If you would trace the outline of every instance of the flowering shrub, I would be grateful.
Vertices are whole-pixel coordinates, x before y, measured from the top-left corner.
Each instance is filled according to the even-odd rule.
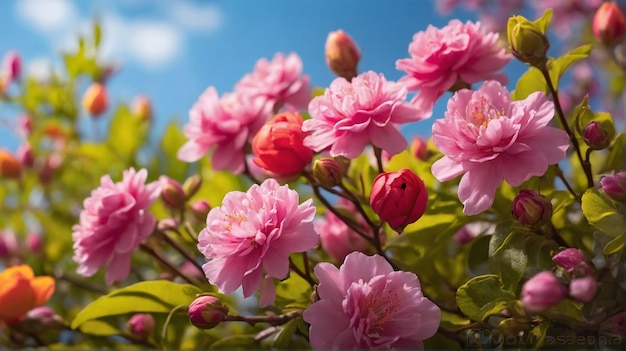
[[[596,72],[610,70],[615,85],[624,85],[624,17],[618,4],[602,5],[595,0],[590,11],[577,11],[589,33],[588,42],[558,56],[550,23],[567,24],[558,14],[574,11],[565,5],[532,21],[522,16],[510,17],[505,33],[491,32],[478,22],[450,21],[446,26],[418,31],[407,45],[410,58],[399,58],[395,65],[404,75],[396,82],[358,64],[363,55],[353,37],[341,30],[328,34],[326,57],[330,70],[339,76],[326,87],[314,88],[296,52],[262,59],[230,91],[221,94],[211,85],[196,100],[183,127],[172,121],[159,139],[147,141],[155,115],[147,95],[138,96],[130,107],[113,101],[107,84],[116,70],[97,61],[100,27],[81,43],[91,49],[65,54],[66,74],[40,82],[22,73],[20,53],[8,51],[0,75],[2,103],[22,112],[14,124],[22,145],[16,151],[0,150],[0,347],[204,349],[409,349],[599,347],[622,349],[626,346],[625,157],[624,115],[601,111],[596,94],[612,95],[605,84],[591,84]],[[79,126],[83,114],[109,124],[104,138],[92,140]],[[405,124],[421,122],[433,117],[432,136],[407,136],[399,130]],[[595,68],[579,86],[565,78],[578,61]],[[507,77],[503,68],[515,58],[528,66],[520,77]],[[433,105],[449,92],[444,115],[433,115]],[[493,2],[473,0],[468,7],[493,6]],[[440,10],[449,11],[457,1],[441,1]],[[521,6],[519,1],[506,1],[507,10]],[[84,80],[87,91],[75,90]]]

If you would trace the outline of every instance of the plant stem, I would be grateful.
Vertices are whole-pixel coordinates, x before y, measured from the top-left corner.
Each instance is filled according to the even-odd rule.
[[[165,233],[156,229],[155,231],[163,240],[177,251],[196,267],[198,271],[204,275],[203,267],[197,262],[195,257],[190,254],[174,240]]]
[[[382,150],[379,148],[375,146],[373,146],[374,153],[376,158],[379,175],[380,173],[384,173],[384,169],[382,159]]]
[[[594,184],[590,166],[583,158],[581,153],[580,146],[576,137],[570,128],[566,119],[562,108],[560,102],[559,98],[558,93],[555,88],[548,72],[544,65],[540,70],[544,77],[546,81],[549,90],[553,98],[556,111],[558,117],[562,124],[564,129],[570,138],[572,144],[586,176],[588,185],[588,189],[594,187]]]
[[[252,325],[259,323],[268,323],[274,326],[281,325],[301,316],[304,310],[297,310],[279,315],[253,316],[227,315],[223,321],[241,321],[246,322]]]
[[[558,164],[555,164],[557,178],[558,176],[564,184],[568,190],[574,197],[574,198],[579,199],[580,197],[574,190],[571,186],[567,180],[564,176],[564,175]]]
[[[139,249],[141,249],[153,257],[172,272],[180,276],[184,280],[190,284],[195,285],[197,281],[195,281],[182,272],[177,268],[158,252],[153,249],[147,245],[142,243]]]
[[[304,272],[298,268],[292,260],[293,259],[289,258],[289,262],[290,268],[293,271],[298,275],[304,279],[312,286],[316,285],[317,283],[310,275],[310,274]]]

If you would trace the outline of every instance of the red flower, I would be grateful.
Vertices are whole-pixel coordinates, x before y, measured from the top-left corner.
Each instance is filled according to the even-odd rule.
[[[400,232],[405,226],[418,220],[425,213],[428,197],[427,191],[423,182],[418,176],[408,169],[403,169],[397,172],[385,173],[380,174],[374,179],[372,191],[370,198],[370,204],[373,210],[377,213],[381,220],[388,222],[391,227]]]

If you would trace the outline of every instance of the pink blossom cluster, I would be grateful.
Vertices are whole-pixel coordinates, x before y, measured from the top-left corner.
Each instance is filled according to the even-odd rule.
[[[435,102],[445,91],[450,90],[454,91],[472,84],[487,80],[496,80],[506,84],[507,80],[505,73],[497,73],[511,60],[511,55],[507,54],[504,47],[498,42],[498,32],[483,33],[480,22],[474,23],[468,22],[464,24],[458,20],[451,20],[448,25],[440,29],[430,25],[425,31],[421,31],[415,34],[409,48],[410,58],[401,59],[396,62],[396,69],[406,72],[405,76],[399,80],[407,86],[409,91],[418,91],[411,101],[422,111],[431,111]]]
[[[305,109],[311,97],[308,76],[302,74],[302,63],[298,55],[294,53],[285,56],[278,52],[272,61],[260,59],[252,73],[246,75],[237,83],[233,92],[227,93],[220,98],[214,87],[208,87],[190,110],[190,119],[184,128],[185,135],[189,140],[177,153],[178,158],[187,162],[195,162],[212,151],[212,167],[217,170],[228,170],[237,174],[242,173],[245,168],[245,152],[246,146],[269,118],[272,112],[276,112],[283,106],[288,109]]]
[[[77,272],[85,276],[91,276],[106,265],[107,267],[105,278],[108,284],[124,280],[130,272],[130,257],[134,250],[148,237],[152,234],[157,222],[155,218],[148,209],[158,197],[160,192],[160,183],[157,181],[146,184],[148,174],[144,168],[138,171],[132,168],[123,173],[123,180],[115,184],[109,175],[103,176],[99,187],[92,191],[91,196],[84,200],[84,207],[80,214],[79,224],[74,225],[72,234],[75,252],[74,259],[79,265]]]

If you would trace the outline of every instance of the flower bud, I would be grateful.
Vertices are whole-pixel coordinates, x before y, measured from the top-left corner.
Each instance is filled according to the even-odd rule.
[[[185,180],[182,186],[184,193],[187,198],[189,198],[196,194],[197,192],[200,188],[202,183],[202,179],[201,176],[196,174],[196,175],[191,176]]]
[[[190,211],[194,217],[195,218],[200,222],[202,222],[206,221],[207,216],[209,212],[211,209],[211,207],[208,201],[204,200],[201,199],[194,202],[190,205]]]
[[[173,218],[166,218],[159,220],[157,224],[157,228],[158,230],[163,232],[168,231],[177,231],[178,229],[179,224],[177,220]]]
[[[589,275],[584,277],[580,278],[573,279],[570,283],[569,291],[569,295],[573,298],[582,302],[590,302],[594,297],[596,293],[597,287],[597,282],[594,276]]]
[[[586,262],[582,252],[580,249],[572,248],[568,248],[553,256],[552,259],[557,265],[567,270],[567,271],[571,271],[581,264]]]
[[[329,33],[325,46],[326,62],[331,71],[337,75],[346,79],[349,81],[357,75],[357,68],[360,57],[360,52],[352,38],[342,30]]]
[[[134,116],[138,118],[143,121],[150,121],[152,118],[152,108],[150,100],[147,95],[138,95],[133,99],[132,104],[131,110]]]
[[[29,116],[24,114],[24,115],[19,116],[17,119],[17,124],[16,131],[17,135],[23,138],[27,138],[31,134],[33,129],[32,120]]]
[[[374,212],[379,216],[381,220],[388,222],[393,229],[400,232],[408,225],[418,220],[425,212],[428,199],[427,190],[422,180],[409,169],[403,169],[397,172],[383,173],[379,174],[374,180],[372,190],[370,197],[370,204]]]
[[[19,160],[11,153],[5,149],[0,149],[0,177],[9,179],[10,178],[19,178],[21,171],[21,164]]]
[[[426,161],[427,160],[429,156],[428,145],[427,141],[421,138],[416,136],[412,140],[410,147],[410,153],[417,159],[422,161]]]
[[[613,1],[604,1],[595,13],[592,24],[592,28],[595,38],[601,43],[608,46],[613,46],[623,40],[626,30],[626,19],[624,14],[617,3]]]
[[[541,68],[547,63],[547,52],[550,46],[547,38],[545,34],[551,15],[551,11],[547,11],[541,18],[532,23],[522,16],[516,16],[509,18],[507,26],[507,37],[511,49],[511,53],[519,60],[529,65]]]
[[[561,284],[552,271],[544,271],[535,275],[524,284],[521,294],[521,300],[524,306],[528,311],[535,312],[543,310],[556,304],[566,297],[568,292],[566,287]]]
[[[131,337],[135,338],[139,340],[145,340],[153,331],[155,327],[155,321],[154,317],[150,314],[146,313],[139,313],[134,315],[128,320],[127,325],[127,330]]]
[[[516,217],[520,224],[529,227],[537,227],[550,222],[552,215],[552,203],[545,197],[532,190],[524,189],[520,190],[519,194],[513,201],[513,215]]]
[[[0,232],[0,259],[6,258],[11,256],[17,251],[18,247],[17,240],[15,234],[11,231],[7,231],[3,232]]]
[[[601,188],[608,196],[617,201],[624,202],[626,199],[626,171],[621,171],[619,172],[614,172],[610,175],[604,176],[600,179]]]
[[[590,122],[585,128],[583,132],[583,138],[586,144],[591,148],[595,150],[600,150],[604,149],[608,147],[611,141],[609,138],[609,132],[601,123],[597,122]]]
[[[5,54],[3,59],[2,66],[2,71],[7,75],[8,83],[14,82],[20,79],[22,63],[20,54],[16,51],[10,51]]]
[[[20,145],[16,151],[16,156],[20,163],[25,167],[32,167],[34,163],[34,155],[33,151],[31,147],[28,143],[23,143],[25,144]]]
[[[38,253],[41,251],[42,247],[42,241],[40,235],[33,233],[32,233],[28,235],[26,240],[27,246],[31,253]]]
[[[227,306],[222,304],[218,297],[207,295],[205,296],[200,296],[193,301],[189,307],[188,311],[189,319],[193,325],[201,329],[210,329],[215,327],[224,320],[227,315],[229,310]]]
[[[342,176],[342,170],[340,165],[333,158],[329,157],[325,157],[320,159],[315,160],[312,171],[314,177],[317,182],[323,186],[330,188],[341,184]]]
[[[105,112],[108,106],[108,100],[107,93],[105,87],[101,83],[95,82],[89,87],[83,96],[82,104],[84,109],[94,117],[98,116]]]
[[[337,156],[332,158],[339,164],[341,170],[341,174],[344,176],[348,174],[349,168],[350,168],[351,160],[343,156]]]
[[[159,180],[161,184],[161,197],[165,204],[169,207],[173,209],[177,209],[184,205],[186,198],[185,193],[181,185],[176,181],[166,176],[161,176]]]
[[[263,126],[255,136],[252,141],[252,147],[255,157],[253,161],[256,165],[276,175],[281,176],[296,175],[305,167],[310,163],[313,157],[313,151],[303,145],[303,139],[308,135],[301,130],[303,121],[299,113],[286,112],[277,115]]]
[[[40,182],[44,185],[49,185],[52,180],[55,173],[61,165],[62,161],[60,154],[52,154],[45,159],[42,169],[40,170],[39,177]]]

